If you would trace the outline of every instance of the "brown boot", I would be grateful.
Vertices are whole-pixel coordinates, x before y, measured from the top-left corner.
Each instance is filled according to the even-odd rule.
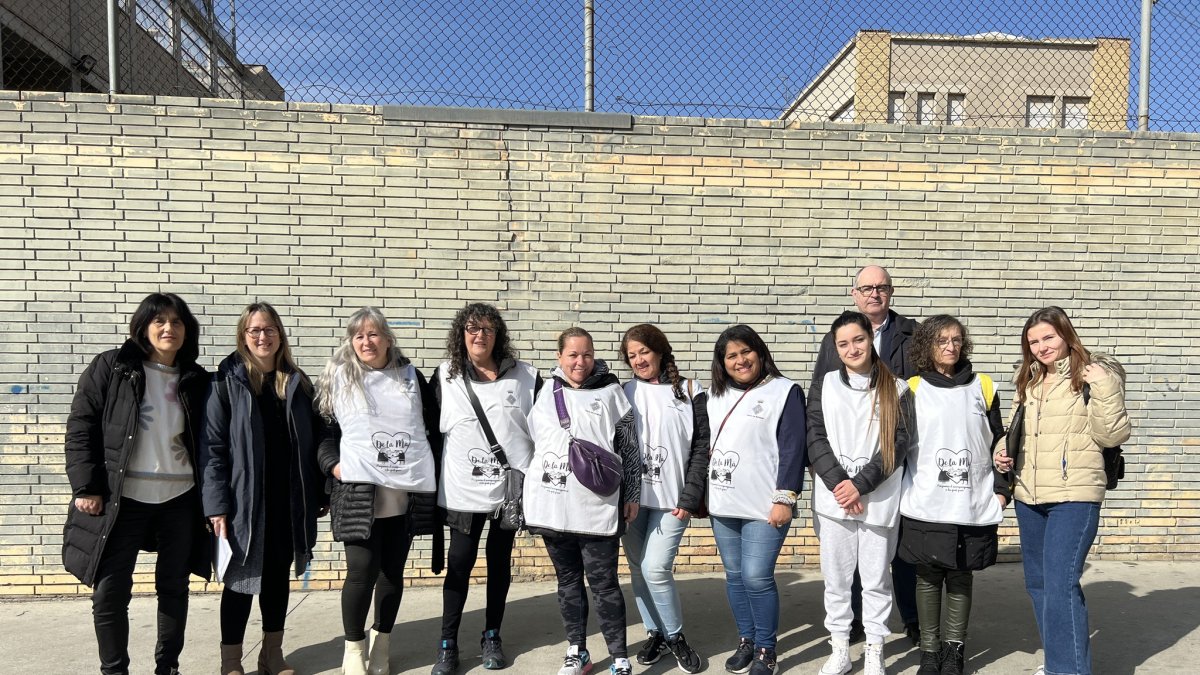
[[[264,633],[258,661],[258,670],[264,675],[295,675],[295,671],[284,660],[282,649],[283,631]]]
[[[220,644],[221,662],[220,671],[222,675],[245,675],[244,669],[241,663],[243,656],[243,644],[238,644],[230,645]]]

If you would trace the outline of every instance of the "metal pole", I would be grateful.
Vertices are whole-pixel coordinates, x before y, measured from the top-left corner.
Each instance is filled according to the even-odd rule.
[[[107,34],[108,46],[108,93],[112,95],[118,93],[117,30],[117,0],[107,0],[106,7]]]
[[[1149,121],[1149,99],[1151,40],[1151,26],[1152,6],[1156,0],[1142,0],[1140,46],[1138,112],[1137,127],[1138,131],[1148,131]]]
[[[594,0],[585,0],[584,7],[584,24],[585,34],[584,47],[585,69],[585,111],[594,113]]]

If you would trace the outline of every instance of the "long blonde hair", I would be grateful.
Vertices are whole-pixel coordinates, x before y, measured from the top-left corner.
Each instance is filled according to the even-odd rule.
[[[256,396],[261,393],[265,373],[256,366],[246,343],[246,330],[253,314],[260,312],[267,315],[278,333],[279,346],[274,355],[275,393],[280,400],[286,400],[287,390],[292,376],[301,377],[301,385],[311,390],[311,384],[305,374],[297,366],[291,353],[287,335],[278,313],[268,302],[255,302],[246,306],[242,312],[237,325],[236,340],[237,350],[247,370],[249,382]]]
[[[353,338],[360,331],[364,324],[371,323],[388,341],[388,367],[406,364],[407,360],[397,345],[395,336],[381,311],[373,307],[364,307],[352,313],[347,323],[345,333],[334,353],[324,367],[316,386],[316,401],[319,412],[325,417],[330,419],[334,417],[335,400],[341,392],[336,391],[338,375],[342,371],[345,375],[345,383],[351,390],[347,394],[367,399],[367,394],[363,383],[367,369],[354,351]]]

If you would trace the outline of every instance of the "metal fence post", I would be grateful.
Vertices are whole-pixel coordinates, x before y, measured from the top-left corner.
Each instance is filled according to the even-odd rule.
[[[117,0],[107,0],[106,7],[109,76],[108,81],[108,93],[112,95],[118,93],[117,30]]]
[[[1138,131],[1148,131],[1149,121],[1149,96],[1151,44],[1151,29],[1152,7],[1156,0],[1142,0],[1141,7],[1140,57],[1139,70],[1139,83],[1137,125]]]
[[[585,99],[584,105],[585,111],[594,112],[594,0],[585,0],[584,7],[584,28],[585,32],[584,41],[585,75],[584,89]]]

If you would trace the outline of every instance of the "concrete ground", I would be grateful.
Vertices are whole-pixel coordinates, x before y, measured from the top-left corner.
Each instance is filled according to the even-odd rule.
[[[1096,561],[1089,566],[1084,579],[1090,614],[1095,674],[1200,672],[1200,562],[1169,563]],[[88,598],[0,600],[0,672],[56,675],[98,672]],[[1002,564],[978,574],[967,648],[970,672],[1004,674],[1032,673],[1041,662],[1040,647],[1019,564]],[[551,582],[513,584],[503,630],[505,649],[512,663],[507,673],[555,674],[566,646]],[[816,570],[779,573],[782,602],[778,673],[816,673],[828,652],[823,621],[821,576]],[[284,652],[299,674],[339,673],[342,650],[339,596],[337,592],[293,592]],[[720,673],[737,640],[725,596],[723,577],[688,576],[679,578],[687,638],[708,662],[706,672]],[[393,673],[428,674],[440,632],[441,587],[407,588],[391,648]],[[217,672],[219,594],[193,595],[186,646],[180,670],[186,675]],[[154,598],[137,597],[131,608],[133,674],[153,673]],[[462,625],[462,673],[482,674],[477,639],[483,623],[483,588],[474,587]],[[885,650],[889,673],[915,673],[919,654],[901,635],[890,639]],[[631,656],[644,637],[626,585]],[[593,620],[589,646],[597,660],[597,674],[611,665]],[[258,616],[251,619],[246,650],[247,673],[257,662]],[[637,673],[677,673],[673,660],[667,658],[649,667],[634,666]],[[861,644],[853,647],[854,673],[862,672]]]

